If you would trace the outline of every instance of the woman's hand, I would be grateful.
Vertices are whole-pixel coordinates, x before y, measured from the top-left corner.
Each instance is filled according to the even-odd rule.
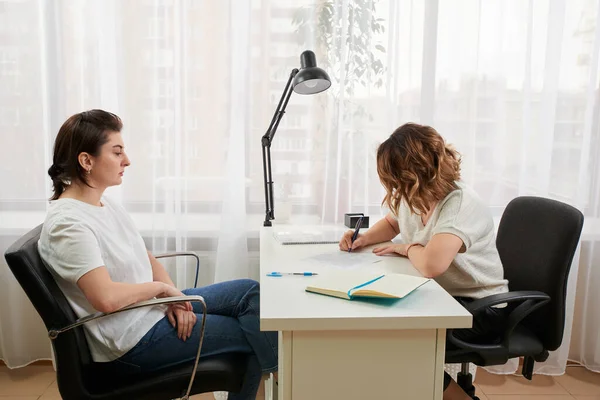
[[[193,311],[193,307],[191,302],[183,302],[177,303],[168,304],[166,314],[170,322],[174,328],[177,328],[178,333],[178,337],[184,341],[188,339],[191,336],[192,330],[197,320],[196,314]],[[162,298],[184,296],[186,295],[176,288],[167,284],[164,284],[164,290],[158,297]]]
[[[178,338],[185,341],[191,336],[193,328],[197,320],[196,314],[193,311],[186,309],[186,305],[190,303],[188,302],[184,303],[169,304],[166,314],[173,327],[177,329]]]
[[[163,292],[156,297],[160,298],[175,297],[185,296],[185,294],[181,292],[181,291],[174,287],[165,283],[163,283],[164,287]],[[182,305],[185,310],[189,311],[193,311],[193,307],[191,303],[192,302],[184,302],[180,303],[173,303]]]
[[[354,242],[352,242],[352,237],[354,233],[354,230],[349,230],[344,233],[339,243],[339,247],[341,251],[348,251],[348,249],[356,250],[363,247],[367,245],[364,235],[359,234]]]
[[[407,250],[410,245],[404,244],[389,244],[374,248],[373,251],[376,255],[381,256],[391,254],[397,254],[404,257],[407,257]]]
[[[173,297],[186,296],[182,292],[175,287],[163,282],[157,282],[162,285],[162,292],[156,297],[160,298]]]

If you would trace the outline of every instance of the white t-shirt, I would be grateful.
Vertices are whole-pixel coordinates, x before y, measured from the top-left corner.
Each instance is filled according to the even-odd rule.
[[[100,207],[73,199],[65,198],[51,201],[38,244],[39,253],[78,317],[82,317],[96,312],[77,285],[77,281],[86,273],[98,267],[105,266],[112,281],[134,284],[153,281],[152,269],[142,237],[137,231],[132,220],[121,206],[104,197],[101,201],[104,206]],[[143,336],[160,320],[165,316],[166,306],[154,306],[136,309],[116,314],[85,324],[85,331],[92,357],[96,362],[108,362],[118,358],[134,347]]]
[[[456,297],[482,298],[494,294],[508,292],[508,282],[504,277],[504,273],[500,258],[495,243],[495,232],[492,218],[488,208],[474,191],[461,182],[456,182],[459,188],[451,192],[441,201],[436,206],[426,225],[422,224],[421,215],[412,214],[406,203],[402,202],[399,209],[398,220],[401,237],[405,243],[418,243],[425,246],[434,234],[447,233],[452,234],[460,238],[464,244],[467,252],[457,254],[450,266],[444,273],[434,279],[452,295]]]

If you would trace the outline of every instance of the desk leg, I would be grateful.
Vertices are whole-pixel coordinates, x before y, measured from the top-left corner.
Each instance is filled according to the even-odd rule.
[[[377,331],[305,331],[281,332],[279,338],[279,400],[329,400],[333,399],[356,400],[372,399],[385,400],[409,399],[414,400],[442,400],[442,388],[445,334],[442,330],[429,330]]]
[[[436,350],[435,379],[434,388],[434,400],[443,400],[443,379],[444,373],[445,355],[446,333],[446,329],[437,329]]]
[[[278,400],[290,400],[292,397],[292,340],[292,336],[293,332],[289,331],[280,331],[278,339],[278,357],[279,361],[278,372]]]

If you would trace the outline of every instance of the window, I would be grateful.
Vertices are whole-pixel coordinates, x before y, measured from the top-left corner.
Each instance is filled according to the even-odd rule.
[[[291,197],[293,197],[305,199],[310,197],[311,193],[311,187],[309,184],[305,183],[293,183],[291,186]]]
[[[189,95],[190,99],[196,100],[200,100],[202,99],[201,94],[202,93],[201,86],[198,84],[191,84],[188,89],[189,89]]]
[[[157,39],[166,36],[166,22],[164,18],[160,17],[149,17],[147,24],[147,39]]]
[[[150,158],[153,159],[157,159],[164,158],[165,156],[165,142],[153,141],[151,144]]]
[[[148,50],[143,53],[143,60],[144,66],[154,69],[155,68],[162,72],[164,68],[173,68],[173,51],[170,49],[157,49],[155,50]]]
[[[198,116],[194,115],[195,116],[188,117],[187,121],[188,125],[187,125],[189,130],[196,131],[199,129],[199,124],[198,120],[199,120]]]
[[[479,118],[492,119],[498,117],[498,108],[500,104],[500,100],[495,97],[489,97],[483,98],[478,99],[477,106],[477,115]]]
[[[193,144],[186,147],[186,149],[187,157],[191,159],[199,159],[201,155],[201,152],[198,145],[197,144]]]
[[[274,18],[270,20],[270,31],[274,33],[292,33],[294,32],[294,28],[291,22],[291,19],[287,18]]]
[[[0,48],[0,77],[14,76],[18,76],[20,74],[18,66],[18,56],[16,48],[9,47]]]

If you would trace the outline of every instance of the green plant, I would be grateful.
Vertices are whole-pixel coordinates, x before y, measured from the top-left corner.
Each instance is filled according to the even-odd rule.
[[[296,27],[296,34],[300,44],[314,47],[318,55],[319,64],[328,72],[333,81],[332,92],[337,101],[343,95],[345,110],[344,120],[348,115],[359,116],[370,116],[361,105],[352,102],[357,85],[367,88],[371,85],[375,87],[381,87],[386,69],[380,57],[386,50],[384,46],[376,40],[375,35],[385,33],[384,19],[376,17],[376,6],[379,0],[349,0],[346,10],[342,1],[320,1],[312,5],[299,8],[294,15],[292,22]]]

